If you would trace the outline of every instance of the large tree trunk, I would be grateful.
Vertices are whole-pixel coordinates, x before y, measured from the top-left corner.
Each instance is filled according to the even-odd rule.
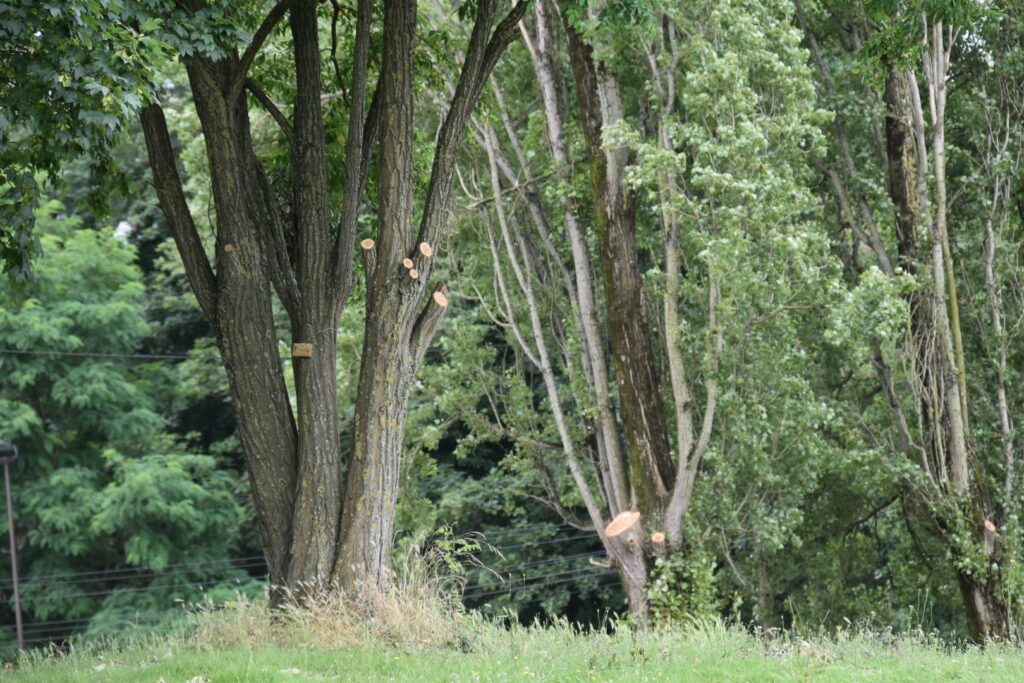
[[[413,369],[408,350],[410,319],[419,300],[411,289],[418,285],[401,264],[413,239],[413,169],[410,151],[413,146],[412,48],[416,17],[415,3],[385,3],[385,27],[392,28],[384,45],[382,70],[389,77],[382,84],[383,126],[379,169],[381,238],[376,245],[376,268],[367,274],[368,292],[364,341],[356,407],[354,452],[349,466],[341,552],[337,564],[343,588],[357,589],[360,582],[381,586],[387,581],[407,400]]]
[[[398,326],[375,325],[375,329],[367,332],[355,420],[354,452],[350,462],[345,496],[346,506],[342,520],[342,540],[336,570],[338,579],[343,589],[355,591],[365,586],[384,586],[388,584],[395,509],[398,499],[405,416],[413,370]],[[377,319],[386,319],[391,316],[381,315]]]
[[[342,469],[337,412],[336,339],[340,301],[334,291],[331,231],[327,214],[327,186],[324,131],[320,97],[321,66],[317,36],[316,2],[296,2],[290,16],[296,74],[296,88],[292,148],[292,168],[301,181],[294,184],[293,199],[296,234],[296,282],[302,294],[291,317],[294,342],[312,344],[312,356],[293,359],[297,413],[299,463],[293,524],[288,584],[316,591],[327,587],[335,561],[342,493]]]
[[[196,56],[186,66],[205,140],[217,217],[215,263],[210,263],[188,207],[163,113],[158,105],[146,106],[141,115],[157,192],[200,306],[214,328],[225,364],[272,584],[294,594],[333,587],[386,586],[407,405],[412,380],[447,306],[444,284],[427,296],[432,250],[443,229],[454,165],[468,119],[497,60],[513,38],[527,3],[520,1],[492,32],[498,0],[480,0],[460,82],[439,136],[419,234],[414,233],[412,160],[414,139],[412,51],[416,26],[416,2],[385,2],[385,47],[379,86],[368,114],[364,112],[373,2],[359,0],[351,77],[351,109],[346,143],[345,184],[338,225],[329,223],[326,146],[321,100],[321,63],[315,0],[285,0],[274,5],[241,56],[231,52],[219,62]],[[345,483],[338,429],[336,336],[339,315],[353,287],[352,262],[359,207],[380,119],[386,122],[380,164],[379,246],[367,249],[368,308],[356,413],[356,442]],[[283,213],[250,139],[246,87],[269,110],[291,146],[293,240],[288,244]],[[289,12],[295,68],[294,121],[287,118],[248,76],[249,67],[278,22]],[[293,342],[313,351],[294,356],[296,420],[282,373],[272,309],[272,285],[288,314]],[[401,264],[415,256],[417,276]]]
[[[980,581],[961,572],[958,575],[958,582],[966,610],[968,630],[973,641],[981,643],[991,640],[1006,640],[1011,636],[1008,609],[1005,600],[1005,593],[1002,584],[989,575],[986,580]]]
[[[261,204],[247,174],[237,170],[247,168],[250,150],[247,114],[243,102],[230,107],[220,88],[226,69],[205,63],[193,65],[189,70],[208,154],[214,197],[219,214],[216,251],[216,280],[207,263],[184,198],[163,113],[157,104],[145,108],[141,115],[158,195],[170,223],[188,227],[174,232],[197,296],[214,328],[226,370],[252,490],[272,584],[286,583],[297,463],[296,429],[280,364],[272,313],[270,284],[265,276],[265,257],[260,240],[252,238],[262,230],[255,208]]]

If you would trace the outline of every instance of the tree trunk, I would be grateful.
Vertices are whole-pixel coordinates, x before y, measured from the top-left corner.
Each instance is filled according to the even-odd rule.
[[[215,330],[226,371],[249,475],[272,585],[286,584],[297,463],[296,429],[282,372],[273,322],[270,287],[265,275],[265,257],[260,239],[253,237],[263,230],[256,207],[261,205],[251,175],[238,170],[249,168],[251,146],[244,101],[231,107],[223,95],[226,66],[198,62],[189,67],[189,76],[204,133],[218,218],[216,254],[216,281],[207,264],[208,281],[201,281],[199,260],[206,261],[181,189],[163,113],[157,105],[148,106],[141,115],[159,200],[175,231],[175,237],[201,304]]]
[[[1005,641],[1010,637],[1010,629],[1008,607],[1005,602],[1002,586],[990,577],[983,582],[961,572],[958,575],[958,582],[965,606],[969,634],[974,642],[981,643],[992,640]]]
[[[638,628],[646,628],[650,619],[650,607],[648,595],[649,581],[649,574],[653,564],[653,558],[645,554],[639,533],[636,533],[634,545],[630,545],[627,541],[619,542],[615,554],[617,566],[626,595],[630,614]]]
[[[652,524],[659,524],[670,484],[674,478],[676,470],[671,454],[662,398],[655,376],[652,353],[648,342],[650,331],[643,314],[643,288],[635,230],[635,203],[624,176],[629,153],[624,149],[604,150],[602,136],[604,128],[622,119],[622,105],[616,78],[594,60],[592,47],[585,44],[570,25],[565,23],[569,53],[588,152],[593,203],[600,247],[600,262],[615,373],[620,395],[623,423],[628,451],[630,482],[639,509]]]
[[[992,557],[994,540],[985,538],[993,516],[985,481],[972,473],[964,384],[964,362],[958,336],[958,316],[947,313],[957,294],[947,279],[954,272],[945,221],[944,167],[936,170],[938,212],[930,216],[923,117],[916,80],[910,71],[890,69],[885,88],[888,189],[896,210],[897,237],[900,265],[909,272],[928,274],[930,287],[910,295],[911,317],[910,337],[916,393],[921,407],[924,449],[922,465],[931,486],[915,493],[929,502],[913,506],[923,511],[926,524],[953,549],[949,535],[967,532],[974,538],[974,550],[985,549],[988,564],[1000,565],[998,557]],[[978,577],[957,571],[971,638],[978,642],[1009,636],[1008,612],[995,570]],[[944,148],[939,125],[933,143],[936,166],[944,166]],[[927,249],[917,246],[918,227],[928,226],[929,242]],[[942,80],[944,74],[929,73],[929,81]],[[942,512],[951,507],[953,514]]]
[[[294,183],[293,194],[297,286],[302,295],[291,318],[294,342],[313,344],[312,357],[294,357],[295,396],[297,411],[299,465],[292,533],[289,585],[317,591],[327,587],[335,561],[341,508],[342,468],[337,413],[336,339],[340,302],[334,291],[331,232],[327,214],[327,187],[324,131],[320,97],[321,68],[317,35],[316,2],[304,0],[295,3],[290,15],[295,65],[296,90],[292,145],[292,168],[301,182]]]
[[[519,1],[492,32],[498,0],[480,0],[460,82],[439,136],[419,234],[413,224],[413,47],[416,25],[416,2],[385,2],[384,47],[379,89],[364,119],[373,2],[359,0],[352,64],[350,124],[346,142],[345,185],[338,226],[329,224],[326,146],[321,100],[321,63],[315,0],[275,3],[241,57],[229,46],[219,62],[196,56],[187,61],[189,80],[205,140],[217,217],[215,260],[211,265],[187,204],[165,120],[159,105],[147,106],[141,114],[156,189],[199,304],[216,331],[237,418],[272,586],[301,592],[334,586],[385,585],[392,540],[406,407],[413,378],[447,307],[444,284],[435,289],[423,309],[433,250],[444,225],[454,165],[468,119],[495,64],[514,36],[527,3]],[[379,245],[367,254],[368,307],[356,415],[356,444],[345,483],[337,420],[336,338],[339,315],[352,289],[352,261],[359,205],[380,120],[385,128],[380,157]],[[245,88],[249,88],[282,128],[291,147],[293,243],[287,244],[284,218],[268,178],[252,148]],[[289,12],[295,65],[294,121],[290,121],[248,77],[249,67],[276,24]],[[313,348],[294,357],[296,421],[285,385],[272,310],[272,284],[289,316],[293,341]],[[401,265],[419,244],[415,276]]]
[[[342,541],[335,570],[337,579],[344,590],[356,591],[366,586],[384,586],[388,585],[395,510],[397,504],[405,419],[410,386],[414,371],[408,351],[408,339],[403,339],[405,327],[397,320],[395,309],[369,312],[357,398],[355,421],[354,451],[348,469],[341,534]]]

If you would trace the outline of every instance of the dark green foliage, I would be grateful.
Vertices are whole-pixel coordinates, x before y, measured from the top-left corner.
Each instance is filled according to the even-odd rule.
[[[138,350],[152,331],[144,316],[147,295],[132,247],[108,229],[85,230],[53,200],[35,212],[43,255],[37,259],[31,289],[8,282],[0,292],[0,411],[0,438],[17,442],[21,452],[13,473],[24,608],[31,637],[56,637],[87,628],[104,629],[136,615],[156,616],[226,585],[228,598],[236,581],[248,582],[248,572],[234,568],[231,560],[252,549],[246,543],[251,525],[244,489],[235,470],[213,456],[184,454],[178,441],[166,431],[178,369],[167,361],[125,358]],[[9,566],[4,564],[0,571],[9,591]]]

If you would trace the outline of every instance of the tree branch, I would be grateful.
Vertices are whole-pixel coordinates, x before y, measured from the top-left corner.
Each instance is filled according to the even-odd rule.
[[[415,323],[410,340],[410,349],[413,359],[413,368],[419,368],[444,315],[447,311],[448,303],[447,293],[448,289],[446,283],[440,283],[435,289],[426,306]]]
[[[364,263],[364,275],[367,288],[369,288],[373,278],[376,267],[376,247],[374,239],[363,239],[360,245]]]
[[[204,314],[213,327],[217,328],[216,293],[216,279],[188,206],[177,169],[173,150],[164,114],[160,105],[154,103],[143,108],[139,114],[146,141],[154,183],[161,207],[169,223],[190,284]]]
[[[524,15],[530,0],[519,0],[491,34],[490,27],[497,9],[498,0],[479,0],[475,22],[460,77],[449,109],[439,134],[418,239],[433,244],[438,242],[449,195],[459,148],[464,137],[466,127],[487,79],[504,50],[518,35],[517,25]]]
[[[360,177],[361,188],[365,187],[369,172],[373,149],[379,138],[381,127],[382,95],[379,79],[366,116],[363,134],[363,144],[361,156]]]
[[[253,159],[260,188],[266,202],[270,229],[265,249],[270,256],[271,270],[275,288],[291,320],[297,322],[301,303],[301,297],[295,275],[291,265],[290,256],[284,234],[284,229],[279,206],[274,195],[272,186],[262,164],[254,153]]]
[[[363,186],[363,140],[365,132],[364,109],[366,99],[369,44],[373,7],[372,0],[359,0],[355,44],[353,48],[353,67],[348,137],[346,141],[345,174],[345,183],[335,248],[334,277],[336,288],[342,301],[351,293],[353,276],[353,253],[359,207]]]
[[[289,147],[293,147],[294,143],[294,136],[291,122],[277,106],[265,91],[251,78],[245,79],[245,87],[252,93],[267,112],[277,123],[288,140]]]
[[[254,35],[250,44],[244,52],[236,68],[234,77],[229,93],[229,99],[234,99],[242,92],[250,68],[262,46],[273,30],[293,4],[295,0],[280,0],[269,12]]]

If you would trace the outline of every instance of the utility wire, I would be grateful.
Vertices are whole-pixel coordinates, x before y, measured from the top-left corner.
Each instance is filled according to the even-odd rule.
[[[78,579],[60,583],[76,585],[105,581],[120,582],[180,574],[199,567],[215,568],[220,564],[225,569],[251,569],[264,564],[263,555],[240,558],[230,558],[169,565],[164,572],[147,571],[143,568],[127,568],[81,572],[70,572],[32,577],[25,582],[30,584],[59,579]],[[604,572],[576,568],[521,577],[510,577],[509,584],[497,590],[486,590],[502,584],[490,583],[473,584],[463,599],[475,599],[514,591],[537,590],[599,575]],[[207,581],[110,589],[36,598],[35,602],[63,599],[75,599],[111,595],[115,593],[140,593],[163,592],[186,588],[200,588],[230,582],[221,578]],[[525,569],[557,564],[603,555],[602,550],[544,559],[501,568],[503,574],[517,573]],[[76,619],[36,622],[28,626],[31,636],[63,626],[72,628],[89,623],[95,617],[84,617]],[[498,550],[507,551],[520,548],[565,543],[593,537],[592,533],[573,536],[552,538],[506,546]],[[47,642],[57,639],[56,634],[44,637],[30,638],[25,642]],[[507,530],[514,537],[522,538],[528,527]],[[555,532],[574,530],[566,525]],[[265,581],[267,574],[251,578]],[[535,600],[518,600],[519,605]],[[138,623],[137,618],[126,623]]]
[[[211,560],[201,560],[193,562],[168,565],[161,571],[144,568],[123,568],[59,573],[29,576],[22,581],[22,585],[31,584],[60,579],[76,579],[71,581],[61,581],[61,583],[79,584],[98,581],[142,578],[165,575],[177,570],[236,563],[247,563],[264,559],[264,555],[253,555],[248,557]],[[528,547],[564,543],[593,537],[592,533],[568,537],[558,537],[495,548],[503,552]],[[0,581],[0,589],[12,587],[10,580]],[[97,577],[87,579],[82,577]]]
[[[90,358],[120,359],[133,360],[186,360],[190,356],[183,354],[158,354],[136,353],[114,353],[92,352],[33,350],[0,348],[0,354],[11,355],[44,356]]]
[[[201,567],[214,568],[220,565],[228,565],[223,569],[242,568],[252,568],[253,564],[265,559],[263,555],[254,555],[246,557],[211,560],[201,560],[185,563],[172,564],[159,571],[148,568],[123,568],[77,572],[69,572],[28,576],[21,582],[22,586],[29,586],[50,581],[58,581],[63,585],[69,584],[76,585],[98,582],[152,578],[178,573]],[[577,536],[549,538],[495,548],[502,552],[536,546],[565,543],[594,537],[592,534],[582,534]],[[11,580],[0,581],[0,589],[10,589],[12,585]]]
[[[593,577],[599,581],[608,580],[616,577],[604,572],[587,572],[560,578],[545,582],[522,587],[516,590],[521,591],[527,588],[534,589],[547,589],[559,585],[580,581],[580,580]],[[473,599],[497,596],[507,594],[512,598],[512,591],[500,590],[482,593],[472,596]],[[549,598],[549,595],[541,595],[528,599],[514,598],[513,601],[517,604],[525,604]],[[582,593],[584,589],[572,592],[572,594],[577,594]]]
[[[500,547],[496,549],[503,552],[511,550],[528,547],[547,545],[553,543],[561,543],[584,539],[597,539],[594,533],[587,533],[576,536],[564,538],[549,539],[533,542],[528,542],[515,545]]]
[[[31,603],[45,602],[55,600],[62,600],[111,595],[115,593],[142,593],[158,591],[169,591],[177,589],[208,586],[232,582],[222,579],[216,579],[199,582],[189,582],[167,585],[154,585],[138,587],[114,588],[107,590],[87,592],[64,595],[44,596],[32,599]],[[254,580],[265,580],[269,575],[262,575],[255,577],[250,577]],[[1,604],[8,600],[0,600]],[[239,583],[236,578],[235,583]]]
[[[463,596],[464,599],[473,599],[517,591],[522,591],[527,589],[542,588],[548,585],[546,581],[538,581],[542,579],[552,579],[563,577],[574,580],[586,576],[595,576],[608,572],[600,568],[588,569],[573,568],[565,570],[526,577],[525,581],[533,581],[533,583],[525,583],[517,585],[509,585],[495,590],[479,591],[472,592]],[[487,588],[492,586],[483,586]]]
[[[167,570],[213,566],[238,562],[246,563],[264,559],[263,554],[239,558],[226,558],[214,560],[200,560],[192,562],[168,565],[163,572],[144,567],[111,569],[30,576],[21,581],[22,585],[59,579],[85,577],[99,577],[101,578],[77,581],[63,582],[61,583],[86,583],[96,580],[111,580],[140,578],[149,573],[153,575],[160,575],[166,573],[175,573]],[[9,588],[11,585],[10,581],[5,581],[0,586]],[[112,576],[115,574],[124,574],[124,576]]]

